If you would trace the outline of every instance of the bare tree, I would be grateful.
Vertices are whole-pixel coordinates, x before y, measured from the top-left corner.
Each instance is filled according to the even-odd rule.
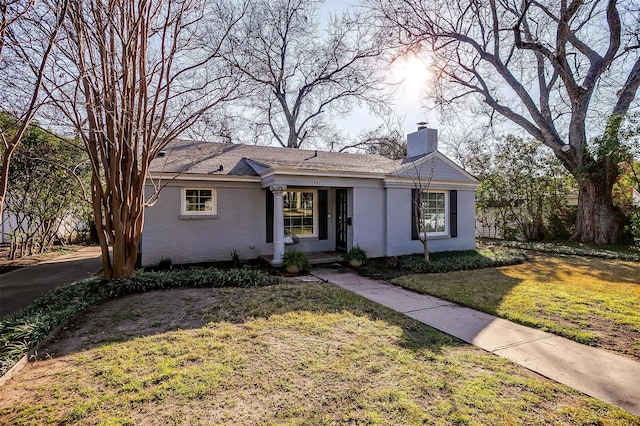
[[[331,113],[343,114],[349,111],[355,102],[372,102],[376,94],[380,96],[384,83],[379,60],[384,52],[384,44],[379,42],[362,17],[350,12],[332,18],[324,32],[318,21],[320,0],[257,0],[251,2],[250,9],[238,28],[228,40],[224,58],[245,76],[248,110],[247,115],[259,132],[265,126],[282,147],[298,148],[307,140],[319,136],[326,124],[323,120]]]
[[[219,47],[239,18],[222,1],[212,6],[193,0],[110,0],[69,0],[69,17],[65,25],[64,56],[59,58],[55,81],[49,81],[48,86],[57,103],[74,125],[88,152],[92,167],[93,210],[103,257],[104,275],[110,278],[129,276],[133,273],[142,229],[145,204],[144,189],[150,163],[169,141],[177,137],[204,113],[232,97],[237,85],[227,69],[217,58]],[[216,7],[219,21],[207,21],[212,12],[207,7]],[[199,32],[208,26],[207,39]],[[205,40],[209,48],[205,55],[203,47]]]
[[[415,51],[428,51],[439,73],[436,78],[434,94],[439,107],[453,107],[476,98],[488,106],[491,117],[502,117],[516,124],[550,148],[565,167],[578,180],[579,202],[574,240],[584,242],[613,243],[619,240],[623,227],[622,215],[612,204],[612,187],[619,172],[619,162],[626,156],[618,137],[621,124],[633,103],[640,83],[639,27],[640,11],[637,2],[608,0],[537,1],[533,0],[493,0],[481,2],[461,0],[376,0],[374,8],[386,25],[385,34],[393,32],[394,40]],[[590,141],[588,134],[600,134]]]
[[[425,160],[412,162],[408,173],[407,174],[411,179],[413,185],[411,192],[414,224],[417,232],[417,237],[423,247],[424,260],[428,263],[430,260],[430,255],[428,241],[428,234],[436,230],[441,226],[444,226],[445,220],[444,216],[433,211],[441,205],[443,212],[445,203],[444,197],[444,193],[430,191],[435,169],[439,160],[436,155],[431,154],[431,158],[427,157]]]
[[[362,131],[356,136],[354,141],[339,148],[337,152],[344,152],[352,150],[359,150],[369,154],[377,154],[395,160],[399,160],[407,157],[407,149],[406,138],[402,124],[403,118],[395,115],[389,117],[383,118],[383,123],[376,128]],[[332,141],[331,147],[333,148],[337,141]]]
[[[0,5],[0,85],[1,101],[0,112],[12,116],[16,120],[5,120],[6,126],[0,126],[0,138],[2,142],[2,166],[0,172],[0,217],[2,217],[8,186],[10,163],[30,124],[43,102],[41,90],[48,64],[67,10],[67,0],[53,2],[50,8],[38,7],[31,1],[3,1]]]

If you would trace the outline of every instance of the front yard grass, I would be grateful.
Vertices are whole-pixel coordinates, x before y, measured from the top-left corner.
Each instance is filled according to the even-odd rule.
[[[406,288],[452,301],[523,324],[539,328],[569,338],[578,342],[610,349],[640,360],[640,264],[633,262],[566,256],[538,255],[525,264],[472,271],[462,271],[446,274],[413,275],[397,278],[393,282]]]
[[[68,330],[65,337],[46,351],[59,353],[29,366],[1,388],[0,423],[16,425],[37,424],[355,424],[599,424],[640,425],[640,418],[546,379],[501,358],[455,340],[405,316],[329,284],[307,283],[241,288],[173,289],[129,296],[102,304]]]
[[[98,303],[133,293],[180,287],[217,287],[238,286],[242,287],[271,285],[279,281],[275,278],[251,269],[231,269],[223,270],[212,268],[195,268],[183,270],[156,272],[137,272],[130,278],[114,280],[108,280],[97,277],[79,281],[65,286],[59,287],[36,300],[33,304],[22,311],[0,320],[0,376],[8,371],[17,361],[31,350],[37,348],[40,344],[53,330],[79,313],[90,308]]]

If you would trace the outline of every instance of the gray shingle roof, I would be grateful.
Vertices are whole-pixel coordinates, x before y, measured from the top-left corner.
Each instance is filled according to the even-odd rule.
[[[172,142],[164,149],[165,155],[157,158],[152,162],[150,172],[157,172],[191,174],[209,174],[224,175],[257,176],[256,170],[260,171],[265,168],[296,169],[306,171],[320,171],[340,173],[373,173],[390,174],[400,167],[401,162],[386,158],[379,155],[327,152],[308,150],[263,146],[188,141],[184,140],[177,140]]]

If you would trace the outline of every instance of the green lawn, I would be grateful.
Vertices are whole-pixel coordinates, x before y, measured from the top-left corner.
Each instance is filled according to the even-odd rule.
[[[446,274],[411,275],[395,279],[394,283],[415,291],[440,297],[524,324],[540,328],[569,338],[582,343],[604,347],[640,359],[640,264],[633,262],[564,256],[538,256],[525,264],[472,271],[463,271]]]
[[[305,283],[253,288],[175,289],[129,296],[100,305],[69,329],[65,337],[48,349],[61,354],[30,365],[1,389],[0,423],[13,425],[72,424],[381,424],[455,424],[498,425],[597,424],[640,425],[639,418],[539,376],[508,361],[448,337],[402,315],[328,284]]]

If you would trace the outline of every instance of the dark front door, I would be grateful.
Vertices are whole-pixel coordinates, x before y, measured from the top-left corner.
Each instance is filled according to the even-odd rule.
[[[348,223],[347,218],[348,213],[347,208],[347,189],[336,189],[336,250],[347,250],[347,227]]]

